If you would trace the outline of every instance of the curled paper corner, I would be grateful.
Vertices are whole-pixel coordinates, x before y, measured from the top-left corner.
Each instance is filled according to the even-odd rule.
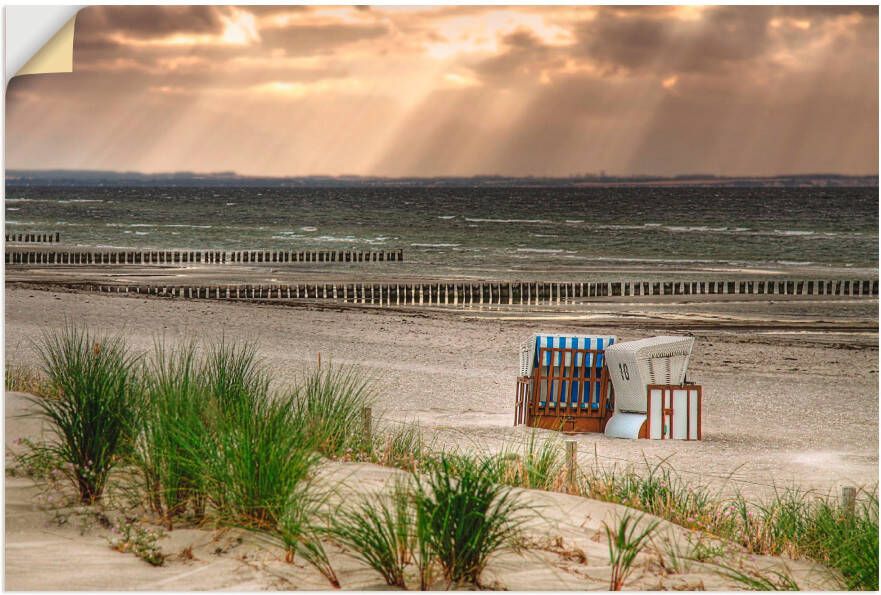
[[[73,15],[49,40],[45,45],[25,63],[23,67],[16,72],[16,76],[23,75],[58,73],[71,73],[73,69],[73,46],[76,15]]]

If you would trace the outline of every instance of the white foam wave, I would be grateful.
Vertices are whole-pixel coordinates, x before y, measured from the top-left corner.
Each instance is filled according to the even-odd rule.
[[[815,233],[814,231],[806,230],[781,230],[775,229],[773,233],[779,234],[785,236],[801,236],[814,235]]]
[[[469,222],[478,223],[512,223],[535,224],[543,224],[552,223],[551,221],[543,219],[504,219],[482,218],[466,218],[464,219]]]
[[[338,237],[329,235],[324,235],[313,238],[315,241],[324,242],[328,242],[332,243],[337,242],[344,242],[348,243],[359,242],[359,240],[353,236]]]

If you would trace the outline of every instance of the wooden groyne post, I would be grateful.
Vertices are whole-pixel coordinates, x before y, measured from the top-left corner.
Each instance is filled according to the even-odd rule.
[[[748,281],[658,282],[654,281],[624,282],[509,282],[491,281],[464,283],[460,282],[403,283],[397,282],[363,283],[309,283],[277,284],[268,286],[244,284],[217,286],[162,286],[157,295],[155,286],[126,286],[126,290],[153,295],[202,299],[293,300],[315,300],[379,306],[488,307],[577,305],[607,298],[625,296],[634,300],[638,297],[708,295],[780,296],[874,298],[878,297],[878,281],[865,279],[851,280],[770,281],[765,279]],[[21,258],[27,256],[27,264],[43,263],[48,253],[6,252],[6,264],[22,264]],[[43,260],[35,261],[30,258],[39,253]],[[75,263],[65,256],[61,264]]]
[[[93,265],[115,265],[130,264],[139,265],[199,263],[204,264],[253,263],[352,263],[404,262],[403,250],[373,252],[335,251],[268,251],[264,250],[240,251],[197,250],[193,251],[173,250],[89,250],[39,251],[20,248],[12,248],[6,252],[6,264]],[[32,234],[6,234],[7,242],[38,242]],[[11,241],[12,236],[25,239]]]

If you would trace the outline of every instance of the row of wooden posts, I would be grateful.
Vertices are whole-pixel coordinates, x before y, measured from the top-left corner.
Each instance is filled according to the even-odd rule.
[[[177,250],[151,251],[92,250],[50,251],[6,249],[6,264],[21,265],[124,265],[206,263],[211,264],[244,263],[359,262],[403,262],[403,250],[379,251],[268,251],[264,250],[238,251],[181,251]]]
[[[420,283],[307,283],[268,285],[245,284],[200,286],[124,285],[88,285],[89,289],[102,293],[146,295],[170,298],[231,300],[328,300],[348,303],[386,306],[399,305],[533,305],[569,304],[589,298],[623,296],[742,295],[855,296],[878,296],[878,280],[804,280],[796,281],[744,280],[746,281],[631,282],[627,281],[570,283],[538,282]]]
[[[60,232],[55,232],[53,233],[5,233],[5,241],[8,243],[56,243],[60,242]]]

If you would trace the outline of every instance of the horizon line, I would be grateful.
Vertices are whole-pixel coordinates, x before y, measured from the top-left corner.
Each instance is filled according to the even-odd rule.
[[[148,172],[136,170],[116,170],[57,168],[36,169],[24,168],[7,168],[4,172],[5,177],[38,174],[82,174],[122,176],[129,175],[148,177],[169,177],[173,176],[247,178],[277,179],[275,180],[319,178],[335,179],[412,180],[493,178],[500,179],[546,179],[553,180],[590,179],[696,179],[700,178],[721,179],[761,179],[817,177],[836,178],[879,178],[879,172],[858,174],[850,173],[824,172],[816,171],[812,172],[765,174],[717,174],[697,172],[690,173],[664,174],[641,173],[637,174],[620,174],[587,172],[564,175],[484,173],[463,175],[449,174],[396,176],[376,174],[256,174],[240,173],[232,170],[210,171],[203,172],[186,170],[173,171]]]

